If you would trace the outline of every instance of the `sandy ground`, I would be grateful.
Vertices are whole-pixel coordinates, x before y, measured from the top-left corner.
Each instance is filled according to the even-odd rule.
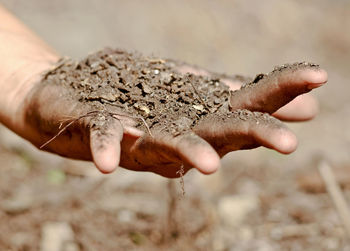
[[[304,60],[318,63],[329,72],[329,83],[313,93],[320,99],[320,114],[315,120],[301,124],[289,124],[299,138],[299,149],[291,155],[283,156],[266,149],[233,153],[223,158],[223,168],[217,174],[206,177],[191,171],[185,178],[186,197],[181,197],[179,181],[170,182],[156,175],[135,173],[122,170],[107,176],[98,174],[91,164],[68,160],[38,151],[5,129],[1,127],[0,148],[0,250],[54,250],[56,244],[66,243],[62,250],[293,250],[350,250],[346,243],[346,233],[329,196],[317,180],[317,159],[321,157],[327,160],[341,178],[345,196],[350,200],[347,188],[350,182],[350,104],[349,100],[350,20],[350,2],[325,0],[297,1],[191,0],[106,1],[78,0],[45,1],[41,0],[0,0],[8,8],[63,55],[79,58],[104,46],[114,46],[158,56],[183,60],[215,71],[250,75],[271,70],[274,65]],[[56,241],[49,241],[51,236],[57,236]],[[312,183],[304,177],[316,180]],[[306,193],[311,190],[317,193]]]

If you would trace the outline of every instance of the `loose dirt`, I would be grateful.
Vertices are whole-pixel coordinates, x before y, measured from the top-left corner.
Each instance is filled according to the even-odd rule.
[[[292,74],[297,71],[310,69],[314,71],[320,70],[319,65],[307,62],[299,62],[291,64],[286,64],[275,67],[273,71],[267,74],[259,74],[251,81],[246,83],[238,90],[231,92],[230,99],[231,110],[242,109],[247,109],[259,112],[265,112],[271,114],[273,113],[286,104],[293,100],[297,96],[310,91],[307,85],[290,85],[286,82],[280,81],[282,76]],[[254,95],[254,101],[251,100],[252,95]],[[264,94],[259,96],[262,92]]]
[[[179,72],[183,64],[175,61],[156,58],[145,57],[138,53],[132,53],[117,49],[106,48],[90,55],[81,61],[75,61],[71,59],[62,59],[55,68],[46,73],[43,80],[44,84],[65,85],[70,92],[72,97],[84,105],[89,104],[91,109],[97,111],[109,111],[117,107],[120,113],[135,119],[137,123],[136,127],[146,132],[157,131],[169,133],[175,136],[187,133],[196,126],[198,122],[206,118],[210,115],[218,119],[232,117],[243,120],[255,119],[261,115],[245,110],[233,112],[229,110],[237,110],[241,108],[248,109],[243,103],[251,104],[249,100],[251,92],[266,92],[266,88],[271,90],[272,96],[256,103],[251,110],[255,111],[272,113],[298,95],[308,91],[292,89],[288,92],[284,91],[283,95],[276,94],[271,86],[282,72],[291,71],[306,68],[318,68],[316,64],[304,63],[287,64],[277,67],[269,74],[258,74],[251,82],[244,84],[240,90],[233,92],[220,79],[233,78],[225,75],[213,74],[201,76],[188,73],[186,74]]]
[[[139,119],[136,127],[145,129],[149,127],[152,131],[162,131],[170,133],[175,136],[184,133],[194,127],[200,119],[214,113],[218,115],[228,113],[229,88],[218,79],[190,74],[182,74],[177,71],[177,63],[173,61],[165,61],[160,59],[144,57],[137,53],[130,53],[120,50],[104,49],[87,57],[79,62],[69,59],[62,59],[55,68],[46,74],[43,81],[52,84],[67,85],[71,91],[71,95],[81,103],[88,104],[97,109],[107,109],[111,106],[120,108],[121,111]]]

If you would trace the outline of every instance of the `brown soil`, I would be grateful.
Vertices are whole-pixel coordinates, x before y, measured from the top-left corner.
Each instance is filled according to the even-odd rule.
[[[229,88],[217,78],[212,78],[190,74],[182,74],[177,71],[177,64],[172,61],[165,61],[160,59],[144,57],[137,53],[130,53],[120,50],[104,49],[87,57],[79,62],[68,59],[60,61],[56,68],[46,74],[44,81],[50,84],[56,83],[69,86],[73,97],[83,103],[88,103],[98,110],[107,109],[111,106],[119,108],[132,117],[140,118],[136,127],[146,129],[145,124],[141,118],[143,118],[149,128],[153,131],[162,131],[169,132],[175,136],[187,131],[194,127],[200,119],[205,117],[209,114],[226,114],[228,110]]]
[[[44,84],[55,84],[67,86],[73,98],[97,111],[109,111],[118,109],[120,113],[135,119],[137,123],[136,127],[149,133],[153,131],[169,133],[176,136],[186,133],[195,127],[199,121],[209,117],[216,119],[236,118],[240,120],[255,120],[259,117],[266,118],[261,114],[255,113],[245,110],[237,110],[245,107],[244,103],[248,100],[253,87],[258,89],[253,92],[261,92],[260,88],[264,88],[272,82],[276,82],[278,75],[286,71],[293,71],[303,68],[318,68],[318,65],[307,63],[288,64],[277,67],[269,74],[258,74],[251,82],[244,84],[240,90],[232,92],[220,79],[229,78],[235,78],[239,80],[239,76],[230,76],[210,73],[210,77],[190,74],[184,74],[178,71],[183,64],[176,61],[145,57],[138,53],[130,53],[122,50],[107,48],[90,55],[86,58],[78,62],[70,59],[62,59],[53,70],[46,73],[43,80]],[[281,94],[271,90],[271,97],[258,102],[252,109],[253,111],[266,112],[272,113],[298,95],[309,90],[299,90],[294,88]],[[269,103],[265,104],[267,99]]]
[[[115,174],[100,176],[107,181],[102,185],[96,186],[97,179],[89,174],[95,167],[86,164],[63,160],[44,153],[39,154],[23,142],[14,140],[11,144],[4,135],[5,130],[1,127],[0,148],[0,250],[40,251],[41,230],[47,222],[67,222],[73,229],[75,240],[81,251],[150,250],[230,250],[234,251],[265,250],[350,250],[347,234],[329,195],[325,193],[308,193],[304,191],[326,191],[317,181],[313,181],[317,188],[300,179],[300,175],[309,176],[317,174],[317,164],[312,160],[315,153],[331,161],[333,168],[344,167],[341,178],[350,173],[348,128],[350,124],[349,84],[350,32],[344,32],[350,23],[350,1],[278,1],[274,0],[264,1],[163,1],[104,1],[102,5],[97,2],[83,0],[46,2],[40,1],[2,0],[1,4],[9,8],[46,40],[54,44],[57,50],[77,59],[101,44],[117,44],[122,47],[132,48],[193,62],[213,70],[250,75],[261,69],[267,71],[276,62],[300,59],[311,59],[321,63],[330,74],[330,83],[314,93],[320,101],[320,112],[314,121],[300,124],[289,124],[296,133],[300,142],[298,151],[289,156],[281,156],[267,150],[241,151],[233,153],[223,160],[223,166],[216,175],[206,177],[189,174],[185,176],[186,197],[174,200],[183,205],[175,211],[162,210],[170,200],[166,184],[161,185],[157,175],[138,174],[120,169]],[[218,210],[222,197],[235,196],[258,196],[261,205],[234,229],[227,227],[230,218],[221,217]],[[66,178],[60,183],[51,183],[50,171],[61,172]],[[168,213],[176,218],[178,234],[169,226],[167,219]],[[346,199],[350,200],[350,178],[343,186]],[[17,203],[22,212],[15,208],[4,210],[7,201]]]

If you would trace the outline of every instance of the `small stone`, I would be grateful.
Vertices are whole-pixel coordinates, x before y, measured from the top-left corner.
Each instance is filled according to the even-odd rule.
[[[140,109],[141,110],[145,112],[147,114],[151,113],[150,112],[150,109],[146,106],[141,106]]]
[[[148,85],[144,84],[142,84],[143,93],[144,92],[147,94],[149,94],[153,92],[153,91]]]
[[[41,235],[42,237],[40,245],[40,250],[43,251],[78,251],[78,245],[74,241],[74,233],[71,227],[68,223],[64,222],[46,222],[42,228]]]
[[[97,68],[100,64],[100,62],[98,61],[91,63],[90,67],[91,65],[91,68]]]
[[[117,96],[112,94],[113,93],[104,93],[101,95],[101,99],[102,98],[108,101],[113,102],[117,100]]]
[[[160,76],[161,81],[162,81],[166,84],[170,83],[174,78],[173,79],[173,74],[165,72],[162,72]]]
[[[204,106],[202,105],[193,105],[193,108],[197,110],[202,111],[204,110]]]
[[[259,205],[259,200],[257,196],[251,195],[237,195],[235,196],[227,196],[220,199],[218,205],[218,212],[222,221],[226,224],[232,227],[236,227],[240,225],[244,221],[248,214],[258,209]]]
[[[150,112],[150,110],[147,106],[141,105],[140,105],[137,103],[136,103],[133,105],[137,110],[142,111],[147,114],[151,113]]]

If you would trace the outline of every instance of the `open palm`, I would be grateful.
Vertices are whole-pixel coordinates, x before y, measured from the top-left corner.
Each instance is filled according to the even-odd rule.
[[[26,101],[26,120],[29,134],[28,139],[36,146],[63,156],[77,159],[92,160],[100,171],[104,173],[113,172],[118,166],[137,171],[150,171],[166,177],[178,177],[181,169],[184,173],[193,167],[203,173],[208,174],[215,172],[220,166],[220,157],[231,151],[243,149],[249,149],[262,146],[277,150],[282,153],[289,153],[295,150],[297,143],[295,135],[280,121],[274,117],[286,120],[300,121],[310,119],[317,113],[317,103],[309,94],[301,95],[327,82],[327,75],[324,70],[306,65],[292,69],[282,69],[266,76],[257,76],[256,84],[237,90],[241,84],[237,79],[228,77],[222,79],[231,89],[236,91],[231,94],[230,108],[225,116],[213,114],[207,117],[194,127],[191,133],[176,137],[167,134],[153,132],[152,136],[134,127],[136,123],[130,116],[123,116],[123,111],[119,109],[97,112],[95,108],[87,104],[80,103],[76,100],[69,98],[68,91],[64,86],[38,84]],[[180,73],[210,74],[186,65],[177,68]]]

